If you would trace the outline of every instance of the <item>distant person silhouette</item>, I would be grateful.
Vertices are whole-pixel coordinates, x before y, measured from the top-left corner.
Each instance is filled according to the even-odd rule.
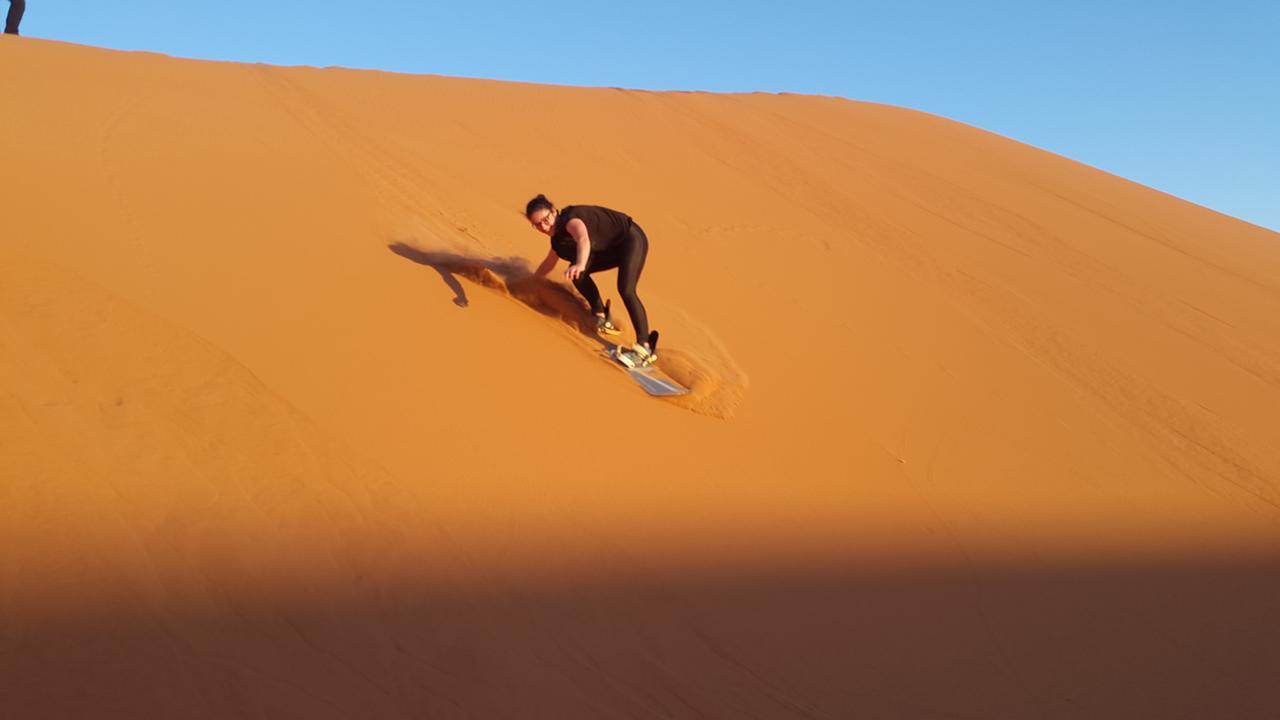
[[[4,33],[8,34],[19,35],[18,28],[25,10],[25,0],[10,0],[10,8],[8,12]]]

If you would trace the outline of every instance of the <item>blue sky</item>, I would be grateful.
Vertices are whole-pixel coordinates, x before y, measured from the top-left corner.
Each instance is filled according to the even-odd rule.
[[[151,50],[179,56],[286,64],[329,65],[563,84],[722,91],[782,91],[833,95],[917,108],[974,125],[1047,149],[1271,229],[1280,229],[1280,0],[1186,0],[1047,3],[1024,1],[772,2],[708,0],[586,3],[555,0],[534,3],[335,0],[225,0],[221,2],[29,0],[22,32],[29,35],[115,48]]]

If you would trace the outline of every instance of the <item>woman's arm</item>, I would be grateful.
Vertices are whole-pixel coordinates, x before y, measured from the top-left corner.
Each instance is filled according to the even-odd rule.
[[[544,277],[554,268],[559,259],[553,248],[533,273],[535,277]]]

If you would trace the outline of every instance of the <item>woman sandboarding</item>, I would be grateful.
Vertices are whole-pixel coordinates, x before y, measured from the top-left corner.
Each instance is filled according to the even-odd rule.
[[[550,237],[550,251],[535,271],[536,276],[545,277],[562,258],[571,264],[564,274],[589,304],[596,319],[597,332],[616,336],[621,332],[612,324],[607,305],[602,303],[599,291],[591,276],[594,272],[618,268],[617,287],[636,334],[636,342],[631,349],[618,348],[616,356],[623,364],[633,368],[648,366],[656,361],[656,332],[651,335],[646,311],[635,290],[647,256],[648,240],[642,229],[626,214],[604,207],[588,205],[573,205],[560,209],[541,193],[526,204],[526,217],[536,230]]]

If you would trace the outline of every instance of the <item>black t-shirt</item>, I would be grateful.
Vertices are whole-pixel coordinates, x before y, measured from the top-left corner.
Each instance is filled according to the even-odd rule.
[[[557,256],[572,263],[577,261],[577,244],[566,228],[567,223],[574,218],[580,219],[586,225],[592,254],[609,250],[619,246],[632,226],[632,218],[625,214],[605,207],[589,205],[566,206],[560,210],[550,241],[551,246]]]

